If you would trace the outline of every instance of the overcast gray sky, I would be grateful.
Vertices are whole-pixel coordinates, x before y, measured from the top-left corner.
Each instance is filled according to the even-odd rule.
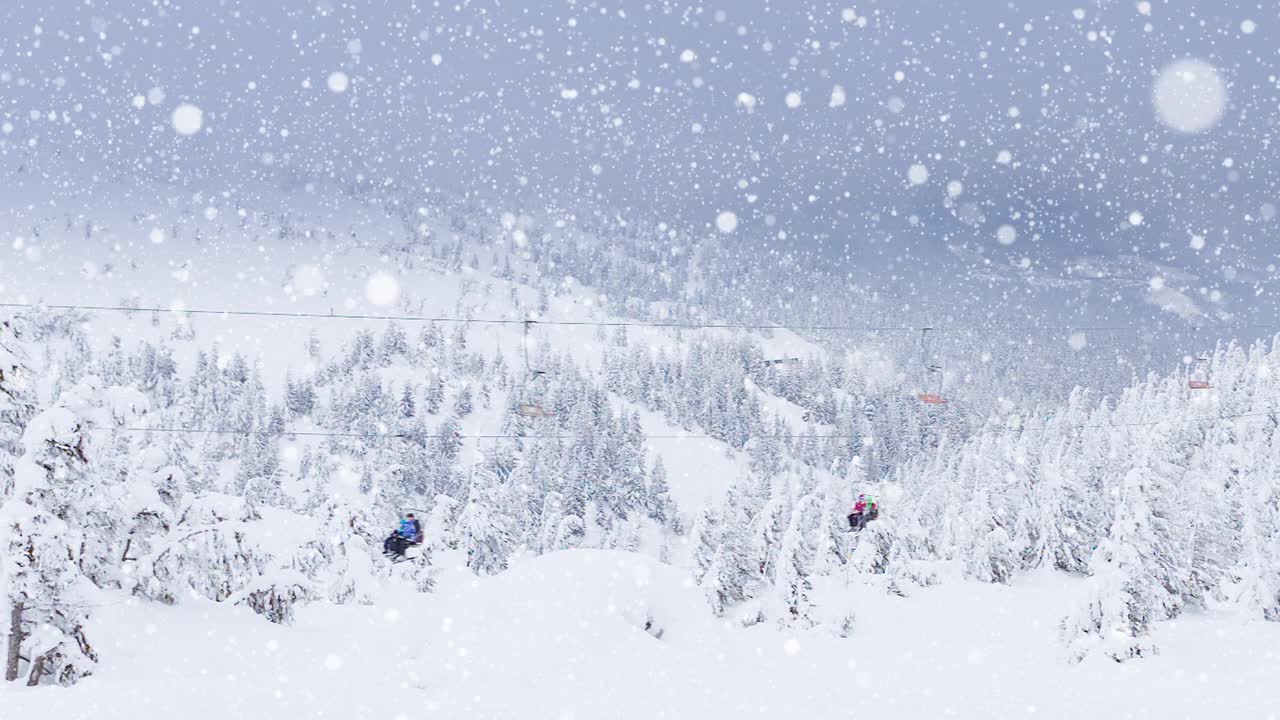
[[[158,180],[214,190],[262,177],[274,182],[395,183],[417,190],[477,191],[531,207],[573,207],[585,201],[675,222],[711,236],[720,211],[736,213],[733,240],[751,248],[772,244],[841,259],[860,281],[885,284],[927,303],[1015,295],[1032,304],[1084,298],[1085,315],[1106,316],[1118,292],[1145,312],[1202,323],[1270,320],[1277,251],[1274,151],[1280,12],[1273,3],[1163,1],[993,2],[497,2],[166,2],[9,0],[0,11],[0,158],[12,185],[36,168],[79,183]],[[1191,133],[1162,122],[1152,97],[1161,70],[1183,58],[1198,58],[1221,82],[1220,116]],[[1214,79],[1199,78],[1167,108],[1177,126],[1179,107],[1213,105]],[[174,112],[184,103],[199,107],[200,130],[188,136],[175,129]]]

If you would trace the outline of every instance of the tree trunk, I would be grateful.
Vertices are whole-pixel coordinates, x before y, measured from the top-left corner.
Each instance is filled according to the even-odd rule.
[[[24,638],[22,631],[22,613],[24,609],[23,603],[15,602],[12,608],[5,676],[5,681],[15,681],[18,676],[21,643]]]
[[[32,665],[32,669],[27,682],[27,687],[33,687],[39,685],[44,673],[44,665],[46,661],[46,656],[42,655],[34,659]]]

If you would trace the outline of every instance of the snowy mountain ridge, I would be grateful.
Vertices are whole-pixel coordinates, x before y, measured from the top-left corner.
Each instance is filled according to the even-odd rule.
[[[537,236],[531,219],[473,226],[467,216],[414,226],[414,241],[337,242],[321,222],[246,214],[245,239],[266,231],[293,245],[257,246],[263,267],[290,266],[275,280],[201,230],[146,218],[131,233],[104,230],[104,254],[73,272],[57,267],[39,286],[47,293],[76,284],[78,296],[145,305],[169,284],[181,300],[169,313],[34,310],[20,314],[6,337],[6,394],[21,401],[8,412],[5,441],[22,467],[47,469],[6,485],[10,549],[29,543],[34,563],[7,566],[8,587],[39,597],[45,633],[27,633],[36,606],[23,610],[16,676],[71,685],[111,661],[92,644],[96,604],[122,593],[141,602],[238,604],[279,623],[295,622],[309,605],[374,603],[396,587],[428,592],[452,569],[501,577],[538,555],[583,548],[611,548],[660,558],[689,573],[711,611],[740,626],[856,638],[867,592],[899,597],[966,580],[1018,585],[1039,569],[1089,576],[1056,641],[1066,657],[1149,658],[1161,622],[1192,608],[1274,618],[1276,595],[1275,492],[1263,463],[1276,428],[1233,415],[1268,412],[1248,398],[1273,396],[1271,351],[1224,346],[1201,368],[1214,387],[1191,392],[1185,374],[1149,378],[1110,402],[1079,389],[1049,417],[1009,413],[990,418],[961,398],[942,410],[920,406],[910,376],[895,369],[893,345],[840,352],[785,331],[621,325],[605,309],[616,296],[556,273],[552,285],[520,256],[517,229]],[[392,567],[379,557],[379,542],[395,515],[409,508],[427,517],[428,541],[418,562]],[[268,307],[308,308],[320,318],[190,314],[183,307],[217,308],[226,293],[259,292]],[[843,531],[853,495],[864,490],[882,498],[882,518],[854,537]],[[598,245],[550,240],[539,265],[586,268]],[[111,247],[144,229],[153,251],[126,268],[109,261]],[[1245,479],[1219,487],[1194,480],[1209,465]],[[485,260],[490,227],[507,228],[510,245]],[[555,415],[529,419],[514,412],[520,403],[536,403]],[[446,318],[439,321],[360,320],[378,314]],[[1183,507],[1225,507],[1211,524]],[[342,232],[388,237],[377,222]],[[15,273],[3,281],[23,299],[25,279]],[[1186,557],[1186,562],[1151,565],[1151,557]],[[616,248],[606,253],[625,266],[634,261]],[[1219,422],[1178,422],[1201,412]],[[697,326],[686,304],[675,317]],[[216,221],[222,211],[183,215]],[[87,478],[115,478],[88,491]]]
[[[288,621],[297,600],[366,598],[349,574],[367,579],[369,560],[353,561],[344,538],[355,529],[364,556],[379,541],[365,513],[385,517],[407,507],[422,507],[439,516],[440,533],[468,532],[467,565],[497,572],[521,546],[540,551],[579,544],[641,543],[647,522],[680,526],[667,494],[662,460],[645,450],[642,423],[678,440],[709,410],[694,391],[680,404],[645,378],[680,373],[688,361],[662,330],[638,331],[649,350],[631,354],[621,329],[601,358],[578,365],[569,347],[608,347],[599,328],[573,330],[564,338],[533,337],[529,351],[556,381],[541,402],[557,411],[557,422],[518,420],[511,412],[518,399],[528,399],[529,370],[513,368],[504,351],[520,356],[525,338],[501,326],[423,325],[412,342],[395,322],[347,336],[339,353],[324,354],[320,333],[289,318],[190,316],[177,307],[170,314],[127,312],[108,325],[98,312],[27,312],[6,332],[15,359],[7,378],[25,408],[9,417],[12,434],[29,438],[26,454],[53,475],[6,485],[7,506],[41,524],[44,512],[94,537],[103,571],[59,569],[56,558],[68,547],[56,536],[20,530],[11,543],[50,543],[32,565],[13,568],[14,577],[44,577],[54,606],[78,607],[98,589],[115,587],[170,603],[193,594],[221,602],[243,602],[276,621]],[[98,656],[80,639],[88,617],[80,613],[57,624],[67,636],[45,652],[35,652],[47,640],[20,630],[34,620],[26,615],[9,636],[34,649],[20,652],[17,674],[69,684],[92,670]],[[204,249],[199,231],[185,239],[172,226],[147,233],[157,252],[146,257],[147,265],[177,267],[168,281],[191,286],[198,297],[210,271],[191,273],[196,257],[209,264],[232,259]],[[397,298],[402,282],[384,271],[343,274],[314,266],[296,266],[284,283],[284,293],[323,299],[333,281],[363,280],[369,301],[414,302],[412,290]],[[430,271],[420,276],[430,288],[423,301],[465,317],[472,302],[498,313],[506,301],[461,273]],[[321,520],[314,537],[331,539],[339,551],[312,545],[306,534],[282,545],[264,540],[262,516],[274,507],[304,512]],[[691,438],[680,478],[725,461],[696,459],[721,438],[742,445],[750,428],[716,427],[712,436]],[[76,277],[62,271],[41,286],[56,291],[58,280],[110,287],[116,277],[157,272],[142,265],[116,270],[88,260]],[[98,417],[83,412],[140,387],[150,402],[144,413]],[[752,410],[741,422],[764,423],[744,375],[749,363],[719,381],[737,387],[736,406]],[[639,407],[590,387],[611,366],[613,392],[632,394]],[[160,500],[117,517],[113,496]],[[568,302],[547,300],[543,313],[592,301],[576,286]],[[532,291],[497,279],[511,302],[533,302]],[[725,355],[734,346],[727,340],[699,341],[693,351]],[[681,481],[677,494],[706,500],[716,489]],[[102,476],[123,480],[88,494],[78,479]],[[227,270],[229,284],[261,284],[265,278]],[[779,399],[775,408],[794,419],[802,411]],[[568,430],[572,444],[536,436]],[[240,352],[256,350],[273,362],[250,362]],[[327,338],[343,338],[342,330],[321,321]],[[430,577],[414,573],[411,583],[427,588]],[[483,448],[481,436],[495,433],[499,442]],[[201,344],[211,324],[214,346]],[[600,444],[621,433],[623,444]],[[762,353],[749,345],[732,352]]]

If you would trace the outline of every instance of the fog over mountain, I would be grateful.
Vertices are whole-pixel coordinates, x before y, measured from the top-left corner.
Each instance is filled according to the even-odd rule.
[[[253,193],[257,182],[279,187],[400,188],[408,195],[450,192],[484,197],[494,208],[530,209],[669,222],[689,244],[716,234],[716,215],[731,210],[738,220],[730,241],[742,247],[744,262],[764,262],[773,248],[902,300],[892,322],[917,325],[1016,319],[1017,324],[1141,327],[1146,342],[1169,352],[1229,335],[1258,336],[1274,314],[1276,171],[1267,161],[1275,124],[1273,56],[1279,30],[1246,2],[1105,2],[1048,8],[1042,3],[966,3],[940,10],[935,3],[727,3],[471,2],[451,4],[186,2],[55,4],[17,0],[0,9],[8,40],[0,50],[5,185],[56,202],[64,188],[123,185],[139,178],[205,192]],[[1189,57],[1212,78],[1185,72],[1159,109],[1155,101],[1162,70]],[[200,109],[198,132],[174,132],[174,112],[184,102]]]

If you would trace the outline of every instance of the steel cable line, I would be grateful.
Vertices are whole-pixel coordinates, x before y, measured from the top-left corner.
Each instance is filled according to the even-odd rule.
[[[363,320],[467,324],[572,326],[695,329],[720,329],[873,332],[918,332],[926,328],[939,333],[966,330],[989,332],[990,328],[977,324],[865,325],[789,324],[767,323],[647,321],[641,320],[565,320],[506,318],[466,318],[462,317],[395,314],[326,313],[297,311],[235,310],[231,309],[139,307],[102,305],[27,303],[0,302],[2,308],[29,309],[74,310],[88,312],[141,312],[234,317],[260,317],[284,319],[303,319]],[[1067,325],[1011,326],[1005,331],[1060,331],[1140,334],[1151,330],[1136,327]],[[1231,325],[1223,329],[1265,329],[1273,326],[1257,324]]]
[[[303,431],[227,428],[121,427],[89,425],[89,429],[116,432],[208,434],[263,436],[330,437],[366,439],[399,439],[403,440],[458,439],[572,440],[584,436],[577,434],[553,433],[524,435],[512,433],[477,434],[401,433],[363,433],[332,431]],[[1280,410],[1272,409],[1267,411],[1199,416],[1148,421],[1109,423],[1085,423],[1055,427],[1047,423],[1041,426],[1042,431],[1060,431],[1138,427],[1149,427],[1166,424],[1177,424],[1251,418],[1276,417]],[[844,433],[767,433],[753,436],[749,439],[861,439],[864,435]],[[705,433],[657,433],[640,435],[643,439],[670,440],[705,439],[724,441],[725,438]],[[1026,422],[1017,427],[981,428],[962,435],[968,437],[986,434],[1027,431]]]
[[[303,318],[419,322],[495,324],[502,325],[525,325],[532,324],[558,326],[681,328],[690,329],[761,329],[784,330],[911,331],[920,329],[912,326],[891,327],[839,325],[790,325],[763,323],[710,323],[662,321],[616,320],[557,320],[505,318],[467,318],[447,316],[428,316],[397,314],[375,314],[329,313],[188,308],[135,307],[121,306],[31,303],[0,303],[0,308],[74,310],[90,312],[143,312],[197,315],[265,317],[287,319]]]
[[[496,318],[464,318],[445,316],[351,314],[213,309],[201,308],[179,310],[154,307],[28,303],[0,303],[0,307],[27,309],[52,309],[94,312],[175,312],[198,315],[243,316],[289,319],[301,318],[520,325],[527,329],[530,325],[715,329],[823,330],[832,331],[920,331],[927,326],[790,325],[739,323],[703,323],[640,321],[543,320]],[[96,430],[204,434],[222,434],[424,440],[430,439],[575,439],[577,435],[555,434],[459,434],[451,435],[408,433],[359,433],[332,431],[279,431],[232,428],[157,428],[93,426]],[[1134,423],[1084,424],[1043,429],[1063,430],[1150,426],[1171,422],[1202,422],[1214,420],[1275,416],[1276,410],[1266,412],[1208,416]],[[1063,326],[1037,326],[1011,329],[1036,330],[1066,330],[1090,332],[1140,332],[1139,328]],[[855,439],[862,435],[798,433],[755,436],[783,439]],[[706,433],[679,433],[675,434],[644,434],[645,439],[724,439]],[[965,437],[997,432],[1012,432],[1022,428],[983,428],[966,433]],[[977,326],[953,325],[949,329],[984,329]],[[1255,328],[1270,327],[1261,325],[1240,325],[1236,328]],[[931,327],[932,331],[944,331],[949,328]]]

